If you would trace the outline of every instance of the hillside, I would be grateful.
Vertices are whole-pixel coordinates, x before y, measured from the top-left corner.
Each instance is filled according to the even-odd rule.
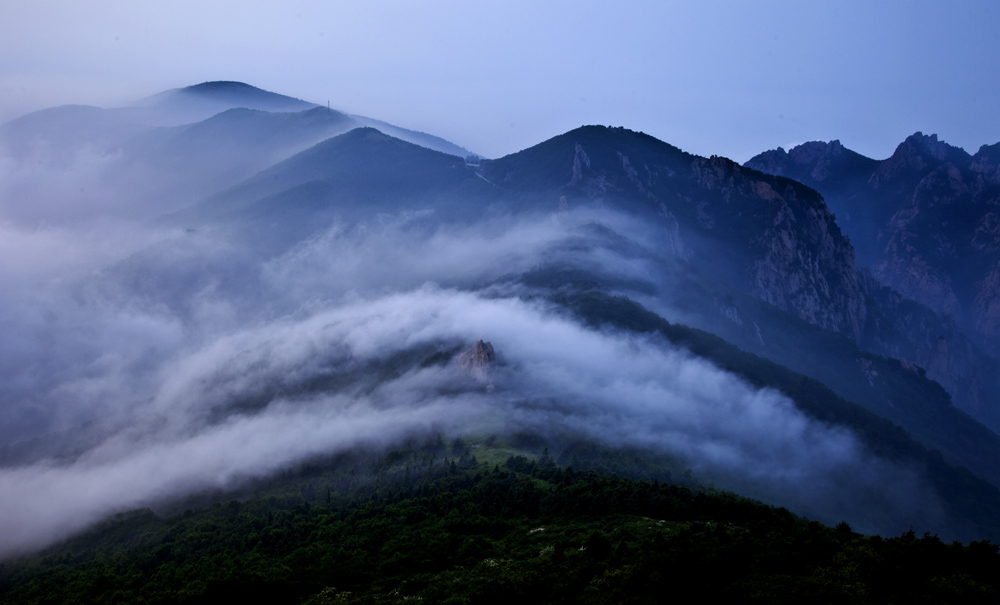
[[[916,537],[912,531],[890,538],[860,536],[843,523],[831,529],[768,506],[722,492],[619,477],[586,469],[602,459],[600,455],[575,462],[584,468],[559,466],[545,451],[540,457],[504,456],[496,445],[456,443],[394,452],[384,457],[354,456],[327,465],[307,467],[264,490],[259,497],[162,518],[147,510],[119,515],[69,543],[0,569],[0,590],[5,603],[127,601],[198,603],[233,597],[264,598],[277,603],[360,603],[422,601],[595,603],[613,601],[657,603],[671,598],[678,586],[695,586],[703,596],[753,602],[847,601],[886,602],[992,602],[1000,589],[991,570],[999,561],[995,544],[946,545],[935,537]],[[476,458],[501,459],[493,466]]]

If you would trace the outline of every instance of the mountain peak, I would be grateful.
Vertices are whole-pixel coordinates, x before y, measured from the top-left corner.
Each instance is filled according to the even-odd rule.
[[[867,178],[875,169],[877,162],[859,154],[843,146],[839,140],[833,140],[828,142],[814,141],[803,143],[792,148],[787,152],[780,147],[757,155],[746,162],[744,166],[769,174],[792,178],[814,187],[817,183],[825,181],[834,173],[849,174],[854,178]]]
[[[245,83],[233,81],[209,81],[179,89],[173,91],[187,97],[193,97],[216,103],[224,104],[233,107],[243,107],[271,111],[299,111],[312,108],[317,105],[295,98],[264,90]]]
[[[789,176],[789,170],[793,167],[811,167],[824,160],[841,155],[844,149],[838,139],[830,142],[812,141],[800,144],[786,151],[781,147],[759,154],[745,163],[745,166],[770,174]],[[815,179],[822,180],[822,176]]]
[[[934,159],[938,162],[969,160],[969,156],[962,148],[952,146],[945,142],[938,139],[937,134],[924,135],[922,132],[918,131],[905,139],[897,148],[890,160],[897,157],[910,159],[920,155],[925,161]]]
[[[910,147],[922,153],[938,160],[943,161],[948,157],[950,149],[957,149],[938,139],[937,134],[924,135],[922,132],[918,131],[909,137],[897,148],[897,152],[901,149],[905,149]]]
[[[926,135],[918,131],[899,144],[891,157],[883,161],[876,172],[872,176],[872,184],[878,187],[913,173],[923,174],[947,162],[960,166],[966,166],[972,158],[964,150],[939,140],[936,134]]]
[[[261,89],[245,83],[236,81],[207,81],[202,83],[186,87],[180,90],[197,93],[213,93],[219,91],[246,91],[250,90],[255,91],[266,92]]]
[[[828,142],[814,141],[803,143],[792,148],[788,153],[791,160],[797,164],[804,164],[811,163],[823,157],[837,156],[843,152],[843,148],[839,140],[835,140]]]
[[[148,118],[158,125],[175,125],[201,121],[229,109],[242,108],[272,112],[299,112],[317,107],[317,105],[295,98],[267,91],[241,82],[227,81],[210,81],[182,88],[168,90],[136,102],[134,105],[145,109],[149,114]]]

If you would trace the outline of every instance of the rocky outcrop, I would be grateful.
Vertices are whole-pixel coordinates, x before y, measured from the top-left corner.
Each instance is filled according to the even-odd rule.
[[[970,157],[965,151],[938,140],[937,135],[928,135],[918,132],[909,137],[897,147],[892,156],[878,164],[877,168],[868,181],[875,188],[888,187],[892,188],[912,178],[919,178],[928,171],[946,162],[964,164],[968,162]]]
[[[996,185],[1000,185],[1000,143],[992,145],[982,145],[969,164],[969,169],[978,174],[985,184]]]
[[[922,253],[923,244],[916,228],[910,228],[910,224],[920,217],[920,210],[914,207],[898,212],[889,224],[892,235],[883,253],[883,260],[873,268],[873,273],[880,281],[896,290],[906,297],[919,302],[938,312],[960,319],[962,315],[962,308],[954,291],[950,275],[936,270],[924,257]]]
[[[746,166],[765,173],[792,178],[808,184],[809,181],[822,182],[832,175],[839,175],[839,165],[846,159],[845,155],[853,153],[843,147],[838,139],[828,143],[816,141],[801,144],[786,152],[782,147],[760,154],[746,163]]]
[[[974,310],[977,331],[989,338],[996,339],[1000,334],[1000,266],[988,272],[982,280],[976,284],[976,295],[974,301]]]
[[[831,162],[839,143],[807,143],[786,153],[780,149],[760,154],[746,164],[758,169],[799,178],[820,190],[844,229],[857,245],[859,264],[870,267],[879,280],[908,297],[952,318],[985,350],[1000,359],[1000,200],[1000,144],[982,147],[974,156],[937,138],[917,132],[899,145],[890,158],[880,161],[854,162],[852,167]],[[840,156],[853,152],[842,150]]]
[[[491,343],[479,339],[472,348],[461,353],[458,358],[458,363],[474,378],[478,381],[492,386],[492,382],[496,371],[497,359],[494,349]]]

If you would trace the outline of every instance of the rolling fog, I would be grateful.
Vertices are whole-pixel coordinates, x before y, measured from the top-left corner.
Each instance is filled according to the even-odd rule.
[[[630,245],[650,249],[658,236],[650,227],[601,210],[493,217],[474,224],[448,223],[426,208],[373,216],[358,223],[333,222],[274,256],[262,255],[239,236],[239,228],[171,229],[119,205],[128,192],[117,191],[112,203],[90,205],[73,198],[94,167],[70,163],[59,181],[33,180],[14,163],[5,163],[0,183],[0,376],[0,557],[52,544],[115,512],[170,501],[205,489],[237,487],[245,480],[268,475],[314,457],[362,446],[391,447],[411,437],[433,434],[474,438],[529,429],[547,435],[575,433],[611,446],[628,445],[674,456],[703,479],[828,522],[848,521],[859,531],[899,532],[917,518],[932,526],[945,522],[933,494],[913,475],[867,453],[852,433],[807,419],[784,395],[758,389],[655,337],[585,327],[517,282],[517,275],[542,265],[560,262],[640,283],[660,280],[655,257],[638,257],[613,247],[586,244],[594,226],[629,235]],[[489,391],[454,363],[420,364],[435,351],[460,351],[481,338],[492,342],[503,362]]]

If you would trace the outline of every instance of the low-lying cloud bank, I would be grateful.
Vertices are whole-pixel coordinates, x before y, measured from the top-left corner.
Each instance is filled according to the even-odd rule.
[[[717,484],[830,521],[848,520],[858,530],[899,531],[920,518],[931,528],[944,520],[934,496],[915,476],[867,453],[851,433],[809,420],[779,393],[754,387],[653,337],[590,329],[544,303],[521,299],[515,287],[487,286],[546,262],[562,261],[635,281],[656,280],[655,259],[626,252],[656,234],[621,217],[597,211],[493,219],[474,225],[440,225],[432,215],[418,211],[372,218],[364,224],[335,224],[273,258],[257,258],[251,248],[210,229],[187,233],[107,220],[38,229],[0,219],[0,279],[13,286],[0,291],[0,326],[8,335],[0,344],[0,455],[0,557],[61,540],[107,515],[270,474],[313,457],[365,446],[390,446],[420,434],[475,435],[530,429],[548,434],[576,433],[613,446],[633,446],[673,455]],[[432,351],[465,348],[480,338],[491,341],[504,358],[490,393],[455,364],[420,364]],[[588,230],[597,222],[636,240],[617,249],[596,245]]]
[[[110,513],[213,487],[235,487],[241,479],[266,475],[316,455],[342,451],[361,445],[389,445],[412,435],[436,431],[451,436],[528,428],[547,432],[574,431],[612,445],[637,446],[678,456],[700,473],[727,486],[735,483],[752,494],[833,519],[846,518],[864,529],[867,513],[850,505],[858,496],[881,499],[896,516],[909,517],[933,498],[914,481],[906,486],[897,470],[867,455],[852,435],[807,419],[780,393],[756,390],[705,362],[648,338],[590,330],[541,306],[512,298],[486,298],[472,293],[429,287],[338,305],[298,319],[286,318],[229,335],[162,367],[156,396],[130,410],[127,425],[68,463],[48,459],[0,470],[0,553],[6,554],[45,544],[80,529]],[[334,393],[321,391],[294,396],[279,395],[289,387],[372,364],[385,364],[407,351],[469,343],[478,338],[490,339],[508,361],[495,376],[496,389],[489,393],[453,364],[398,367],[398,376],[373,385],[356,380]],[[248,412],[214,415],[261,393],[280,394]],[[880,495],[888,482],[898,488],[889,496]],[[852,499],[836,497],[846,487],[853,491]]]

